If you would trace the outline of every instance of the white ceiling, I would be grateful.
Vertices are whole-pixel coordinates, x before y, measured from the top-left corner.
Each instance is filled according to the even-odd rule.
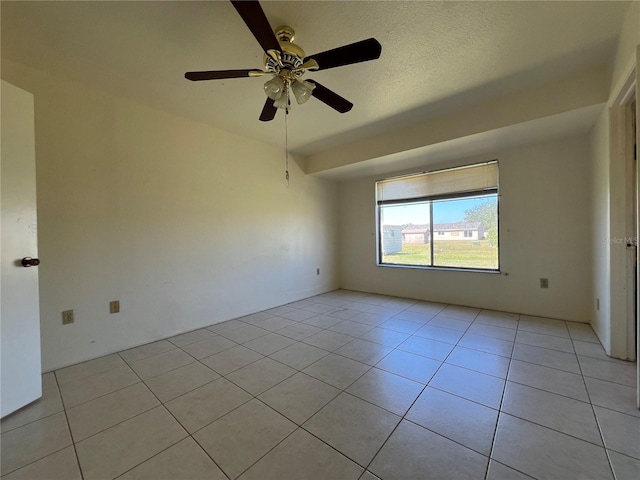
[[[302,106],[295,106],[289,117],[289,147],[298,154],[308,155],[412,121],[421,120],[505,93],[535,85],[593,66],[610,62],[628,2],[538,2],[505,2],[395,1],[311,1],[261,2],[272,27],[289,23],[296,31],[296,41],[309,55],[374,36],[383,46],[380,60],[306,74],[356,104],[351,112],[341,115],[314,99]],[[223,1],[97,2],[1,2],[2,58],[91,84],[111,92],[248,137],[278,145],[283,145],[283,116],[281,111],[270,124],[257,121],[265,99],[262,87],[265,79],[249,78],[191,83],[182,77],[189,70],[262,68],[261,48],[229,2]]]

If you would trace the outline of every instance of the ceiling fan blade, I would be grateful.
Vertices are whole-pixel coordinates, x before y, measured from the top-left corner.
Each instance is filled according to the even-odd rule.
[[[258,120],[265,122],[273,120],[277,112],[277,108],[274,105],[274,100],[270,98],[267,98],[260,116]]]
[[[280,52],[281,48],[272,28],[269,23],[259,1],[255,0],[231,0],[232,4],[235,8],[264,51],[268,53],[269,50],[275,50]]]
[[[312,92],[312,96],[341,113],[345,113],[351,110],[353,106],[353,104],[339,95],[315,81],[316,80],[307,79],[308,82],[313,83],[315,87]]]
[[[239,78],[262,75],[264,73],[260,70],[250,70],[232,70],[210,71],[203,71],[189,72],[185,73],[185,78],[194,81]]]
[[[381,53],[381,45],[376,39],[372,38],[347,45],[306,57],[304,60],[306,62],[313,59],[318,63],[318,69],[322,70],[362,62],[378,59]]]

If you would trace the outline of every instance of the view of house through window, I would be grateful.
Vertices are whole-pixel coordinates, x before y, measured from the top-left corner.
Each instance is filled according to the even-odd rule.
[[[381,181],[377,183],[379,234],[379,264],[430,267],[444,267],[495,270],[499,270],[498,226],[497,162]],[[479,179],[461,179],[460,172],[465,177],[479,176]],[[455,178],[443,178],[455,172]],[[430,175],[442,178],[425,178]]]

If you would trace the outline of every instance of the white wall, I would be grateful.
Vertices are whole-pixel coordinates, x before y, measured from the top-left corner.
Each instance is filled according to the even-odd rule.
[[[590,148],[592,168],[593,173],[591,191],[591,218],[593,245],[592,263],[593,293],[595,299],[599,299],[599,310],[595,311],[591,324],[606,351],[610,353],[611,276],[610,265],[609,243],[610,233],[609,229],[610,219],[609,213],[610,207],[609,170],[607,161],[609,148],[608,127],[609,118],[607,110],[604,109],[592,131],[590,138]]]
[[[611,74],[612,81],[611,86],[615,88],[618,82],[627,74],[630,67],[635,62],[636,48],[640,43],[640,2],[636,1],[631,1],[618,40],[615,57],[613,61],[612,76]]]
[[[376,235],[374,195],[376,178],[357,179],[339,184],[340,214],[341,276],[343,288],[411,297],[419,299],[529,314],[589,323],[593,313],[593,299],[591,293],[591,236],[589,195],[591,178],[588,137],[581,137],[500,152],[481,158],[459,160],[458,165],[475,161],[498,158],[500,173],[500,245],[501,274],[416,269],[376,266]],[[549,278],[549,289],[539,289],[540,277]]]
[[[260,143],[77,85],[4,61],[2,77],[34,94],[36,139],[42,341],[43,370],[49,370],[337,288],[336,242],[337,238],[336,185],[307,175],[292,161],[290,188],[284,181],[284,150]],[[74,308],[75,324],[62,326],[61,311]],[[109,300],[120,300],[121,314],[109,315]]]
[[[606,66],[598,66],[531,88],[515,91],[477,103],[465,103],[465,107],[440,116],[408,125],[402,125],[393,130],[382,132],[373,136],[329,148],[307,157],[305,170],[309,173],[321,173],[333,169],[350,166],[362,161],[397,155],[458,139],[499,130],[512,126],[570,112],[606,102],[608,90],[609,72]]]

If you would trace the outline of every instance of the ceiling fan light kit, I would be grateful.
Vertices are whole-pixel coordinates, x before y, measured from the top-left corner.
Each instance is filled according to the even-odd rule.
[[[307,70],[318,71],[378,59],[381,53],[381,44],[372,38],[323,52],[307,57],[303,49],[294,43],[295,33],[291,27],[285,25],[272,29],[258,0],[231,0],[232,4],[260,45],[265,53],[263,70],[256,69],[188,72],[184,76],[191,81],[197,81],[274,75],[263,85],[267,98],[259,119],[263,121],[272,121],[279,107],[288,111],[291,105],[290,99],[292,95],[298,104],[303,104],[312,96],[340,113],[345,113],[351,110],[353,104],[339,95],[313,80],[300,80]]]
[[[291,85],[291,89],[295,97],[298,104],[303,104],[310,99],[316,86],[313,84],[306,81],[297,80]]]
[[[285,86],[284,82],[279,76],[274,76],[271,80],[267,81],[264,85],[264,89],[267,96],[272,99],[275,100],[284,94]]]

